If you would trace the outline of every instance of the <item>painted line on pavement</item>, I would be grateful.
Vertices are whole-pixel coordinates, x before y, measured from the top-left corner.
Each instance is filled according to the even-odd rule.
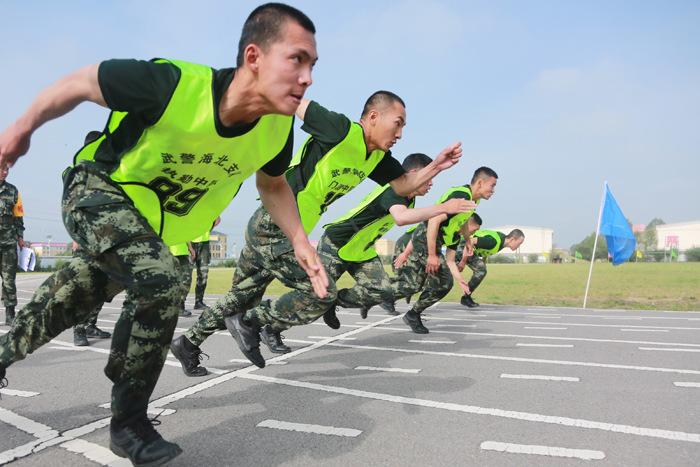
[[[639,350],[658,351],[682,352],[700,352],[700,349],[680,349],[676,348],[646,347],[638,347]]]
[[[507,443],[492,441],[483,441],[479,447],[483,450],[512,453],[515,454],[528,454],[555,457],[573,458],[585,460],[600,460],[605,458],[605,453],[601,451],[556,447],[537,445],[531,445]]]
[[[444,341],[430,340],[426,340],[412,339],[414,340],[410,340],[407,342],[415,343],[436,344],[454,344],[457,342],[455,341]]]
[[[307,338],[312,339],[326,339],[331,336],[307,336]],[[348,337],[350,338],[338,338],[338,340],[356,340],[356,338],[352,337]]]
[[[670,331],[666,329],[620,329],[620,331],[625,332],[662,332],[666,333]]]
[[[517,343],[516,346],[523,347],[535,347],[556,348],[572,348],[575,346],[571,344],[547,344],[525,343]]]
[[[86,458],[101,465],[113,467],[131,466],[133,464],[126,458],[120,458],[109,449],[94,443],[86,441],[82,439],[74,439],[63,443],[59,446],[71,452],[83,455]]]
[[[573,323],[565,323],[557,322],[547,323],[527,321],[516,321],[506,320],[484,319],[458,318],[438,317],[434,316],[429,319],[434,320],[467,321],[488,322],[492,322],[506,324],[531,324],[535,325],[546,324],[550,324],[555,326],[562,325],[568,326],[591,327],[620,328],[620,325],[610,324]],[[681,327],[659,326],[639,326],[631,325],[626,328],[651,329],[687,330],[700,330],[700,328],[694,327]]]
[[[269,428],[282,430],[327,435],[346,437],[358,437],[363,431],[349,428],[339,428],[335,427],[310,424],[294,423],[268,419],[263,421],[256,425],[258,427]]]
[[[524,329],[528,329],[545,330],[567,330],[567,328],[565,327],[547,327],[537,326],[529,327],[525,326]]]
[[[574,341],[591,342],[612,343],[635,344],[664,345],[675,346],[696,347],[700,348],[700,344],[684,343],[671,343],[652,341],[640,341],[632,340],[610,339],[584,338],[576,337],[545,336],[525,335],[501,333],[473,332],[463,331],[450,331],[434,330],[430,333],[475,336],[498,337],[507,337],[551,340]],[[402,331],[406,332],[406,328],[391,327],[384,326],[375,328],[381,330]]]
[[[390,372],[407,373],[416,374],[420,372],[420,369],[414,369],[392,368],[379,367],[365,366],[359,366],[354,368],[356,370],[378,371],[383,372]]]
[[[33,397],[41,394],[37,392],[24,391],[9,389],[0,389],[0,394],[11,396],[22,397],[26,398]]]
[[[537,375],[507,374],[505,373],[500,375],[500,378],[513,379],[543,380],[552,381],[557,381],[578,382],[581,380],[577,377],[567,377],[555,376]]]
[[[700,375],[700,370],[676,369],[671,368],[639,366],[590,362],[555,360],[540,359],[519,357],[508,357],[491,355],[448,352],[398,348],[382,347],[365,345],[333,343],[330,346],[334,347],[373,350],[413,354],[420,354],[440,356],[446,356],[490,360],[551,364],[571,366],[578,366],[629,370],[684,374]]]
[[[674,382],[674,386],[681,387],[700,388],[700,382]]]
[[[526,421],[597,430],[609,432],[622,433],[639,436],[689,442],[700,443],[700,434],[653,428],[648,428],[605,422],[516,411],[451,403],[386,394],[300,381],[272,377],[255,373],[257,374],[241,374],[240,378],[295,387],[305,388],[320,391],[402,404],[432,408],[478,415],[484,415]]]
[[[435,327],[451,327],[470,328],[475,328],[478,326],[475,324],[435,324]]]

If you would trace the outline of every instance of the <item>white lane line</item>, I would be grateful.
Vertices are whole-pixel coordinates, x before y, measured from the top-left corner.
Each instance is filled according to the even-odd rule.
[[[689,442],[700,443],[700,434],[652,428],[648,428],[590,420],[514,411],[495,408],[482,407],[451,403],[357,390],[335,386],[331,386],[308,382],[270,377],[255,373],[257,374],[241,374],[241,378],[321,391],[409,405],[418,406],[479,415],[485,415],[503,418],[543,423],[580,428],[592,429],[610,432],[622,433],[639,436]]]
[[[162,416],[168,416],[178,412],[174,409],[169,409],[159,408],[157,409],[148,407],[147,412],[148,416],[149,415],[161,417]],[[108,409],[112,408],[111,407],[111,403],[107,403],[101,404],[97,407]]]
[[[354,328],[354,329],[361,328],[367,325],[368,323],[369,322],[366,322],[362,323],[358,323],[353,325],[347,324],[341,324],[341,327]],[[313,322],[315,323],[311,323],[311,325],[320,326],[324,326],[322,327],[328,328],[328,326],[324,323],[319,323]]]
[[[683,349],[671,348],[651,347],[638,347],[639,350],[658,351],[682,352],[700,352],[700,349]]]
[[[577,377],[567,377],[553,376],[539,375],[505,374],[505,373],[500,375],[501,378],[512,379],[519,379],[557,381],[578,382],[581,380]]]
[[[552,313],[551,316],[557,316],[577,318],[584,317],[618,319],[637,319],[644,320],[653,319],[676,320],[700,320],[700,318],[677,317],[663,316],[635,316],[613,315],[584,314],[564,313]],[[540,311],[538,312],[530,313],[518,310],[516,311],[504,311],[488,310],[489,314],[525,315],[549,315],[549,313],[544,313],[540,310],[528,309],[530,311]],[[690,315],[698,312],[682,312],[660,311],[654,311],[652,312],[684,314]],[[612,310],[604,310],[608,312]]]
[[[642,318],[640,317],[615,317],[612,316],[608,317],[602,317],[602,319],[607,320],[642,320]]]
[[[430,333],[450,334],[476,336],[497,337],[527,338],[534,339],[572,341],[611,343],[636,344],[665,345],[683,347],[696,347],[700,348],[700,344],[682,343],[672,343],[652,341],[623,340],[619,339],[608,339],[586,338],[568,337],[546,336],[525,335],[502,333],[471,332],[463,331],[452,331],[434,330]],[[375,328],[379,330],[402,331],[406,331],[406,328],[382,326]]]
[[[464,313],[454,314],[450,316],[458,317],[462,317],[466,316],[471,317],[488,317],[488,315],[476,314],[466,312],[462,312]]]
[[[569,326],[590,327],[620,328],[620,325],[612,324],[571,323],[567,323],[555,322],[549,323],[526,321],[519,321],[500,319],[472,319],[471,317],[466,318],[431,317],[432,320],[465,321],[490,322],[505,324],[530,324],[534,325],[549,324],[556,326],[561,325]],[[700,329],[696,327],[682,327],[660,326],[642,326],[630,325],[626,328],[649,329],[661,329],[694,331]]]
[[[533,315],[535,316],[531,316],[531,318],[536,319],[561,319],[561,316],[537,315]]]
[[[419,354],[441,356],[447,356],[489,360],[552,364],[560,365],[605,368],[655,372],[700,375],[700,370],[676,369],[670,368],[638,366],[618,364],[557,360],[540,359],[519,357],[509,357],[490,355],[421,350],[350,344],[333,343],[329,346],[335,347],[359,349],[383,351],[413,354]]]
[[[307,336],[307,338],[312,339],[326,339],[331,336]],[[349,338],[345,337],[342,337],[337,339],[338,340],[356,340],[356,338],[352,337]]]
[[[25,417],[4,408],[0,407],[0,421],[9,424],[22,431],[42,440],[58,436],[58,431],[48,426]]]
[[[546,344],[524,343],[517,343],[516,346],[523,347],[535,347],[556,348],[572,348],[575,346],[571,344]]]
[[[359,366],[354,368],[357,370],[377,371],[384,372],[391,372],[418,374],[421,370],[419,369],[414,369],[392,368],[375,367],[369,366]]]
[[[438,327],[451,327],[470,328],[475,328],[478,326],[475,324],[436,324],[433,326]]]
[[[670,331],[666,329],[620,329],[620,331],[625,332],[664,332],[666,333]]]
[[[363,431],[349,428],[339,428],[335,427],[310,424],[294,423],[268,419],[261,422],[255,426],[259,427],[276,429],[281,430],[301,432],[346,437],[358,437]]]
[[[567,330],[567,328],[565,327],[545,327],[539,326],[529,327],[525,326],[524,329],[528,329],[545,330]]]
[[[240,363],[248,365],[250,365],[250,361],[246,359],[241,359],[235,358],[237,359],[230,359],[229,362],[232,363]],[[281,361],[271,361],[265,362],[269,365],[284,365],[288,363],[288,362],[283,360]]]
[[[407,342],[415,343],[436,344],[454,344],[457,342],[455,341],[447,341],[427,340],[420,340],[416,339],[414,340],[410,340]]]
[[[537,445],[530,445],[507,443],[492,441],[486,441],[481,443],[480,448],[483,450],[521,454],[529,454],[556,457],[573,458],[585,460],[600,460],[605,458],[605,453],[601,451],[565,448],[561,447],[556,447]]]
[[[59,446],[71,452],[83,455],[86,458],[101,465],[125,467],[133,465],[127,458],[121,458],[116,455],[109,449],[94,443],[86,441],[82,439],[74,439],[63,443]]]
[[[24,391],[9,389],[0,389],[0,394],[11,396],[22,397],[26,398],[33,397],[41,394],[37,392]]]
[[[700,388],[700,382],[674,382],[674,385],[678,387],[683,387]]]

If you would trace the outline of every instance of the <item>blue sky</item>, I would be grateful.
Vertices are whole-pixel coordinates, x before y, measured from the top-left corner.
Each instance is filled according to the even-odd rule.
[[[367,96],[377,89],[389,89],[401,95],[407,103],[408,126],[393,152],[399,159],[411,152],[434,154],[453,141],[462,140],[465,154],[459,166],[438,176],[432,192],[418,204],[432,203],[450,186],[467,183],[475,167],[489,165],[500,174],[496,195],[479,207],[486,226],[512,224],[553,228],[555,245],[567,247],[594,231],[604,180],[608,182],[626,216],[634,223],[646,223],[656,216],[670,223],[700,219],[700,2],[536,1],[376,1],[343,2],[293,1],[316,23],[319,61],[307,96],[356,120]],[[110,58],[169,57],[225,68],[233,64],[242,21],[258,2],[204,1],[133,1],[1,2],[0,95],[0,127],[4,128],[20,115],[42,88],[78,67]],[[70,114],[41,128],[34,136],[30,152],[12,170],[8,179],[20,188],[25,204],[27,240],[69,239],[60,220],[61,173],[89,130],[103,128],[107,110],[85,103]],[[219,228],[241,246],[245,224],[257,204],[254,183],[250,180],[224,214]],[[354,205],[374,186],[369,180],[331,207],[322,221],[332,221]],[[396,238],[401,232],[396,228],[386,236]],[[304,140],[297,130],[296,147]]]

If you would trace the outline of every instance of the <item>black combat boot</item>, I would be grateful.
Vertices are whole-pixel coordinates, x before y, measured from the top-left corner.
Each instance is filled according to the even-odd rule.
[[[102,330],[95,325],[90,325],[86,327],[85,332],[87,337],[100,338],[102,339],[111,338],[111,333],[106,331]]]
[[[471,295],[465,295],[467,294],[463,295],[460,301],[461,304],[465,306],[470,308],[474,308],[479,306],[479,304],[472,299]]]
[[[366,319],[368,315],[369,307],[364,306],[360,308],[360,314],[362,319]]]
[[[261,329],[260,335],[262,342],[266,344],[271,352],[275,353],[284,354],[291,352],[292,349],[283,342],[281,334],[279,331],[274,331],[270,325],[266,325]]]
[[[400,313],[396,311],[395,307],[394,302],[383,302],[378,305],[387,312],[387,314],[396,316],[400,314]]]
[[[196,300],[193,308],[196,310],[205,310],[210,308],[208,305],[203,302],[203,300]]]
[[[182,334],[171,342],[170,349],[174,356],[178,359],[182,366],[183,371],[187,376],[194,377],[206,376],[208,373],[207,369],[199,364],[204,354],[203,354],[200,348],[191,342]]]
[[[143,417],[131,422],[120,424],[112,420],[110,427],[110,448],[112,452],[121,457],[128,457],[134,466],[155,466],[164,464],[182,453],[182,449],[176,444],[164,440],[152,426],[160,424],[160,420],[150,420],[144,415]]]
[[[413,310],[409,310],[403,317],[403,321],[409,326],[414,333],[423,334],[429,333],[429,331],[423,324],[419,313],[414,312]]]
[[[86,334],[86,330],[82,329],[74,328],[74,346],[88,346],[89,344]]]
[[[256,319],[250,323],[245,321],[243,313],[239,313],[225,318],[225,325],[237,343],[242,353],[254,364],[260,368],[265,368],[265,361],[259,350],[261,325]]]
[[[336,330],[340,328],[341,324],[336,314],[336,308],[337,307],[333,306],[325,312],[323,316],[323,320],[326,324],[328,326],[332,329]]]

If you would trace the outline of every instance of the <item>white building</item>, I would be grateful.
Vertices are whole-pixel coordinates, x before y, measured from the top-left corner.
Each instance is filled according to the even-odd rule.
[[[534,254],[538,255],[538,262],[547,262],[553,247],[553,230],[545,227],[519,226],[515,225],[506,225],[493,228],[489,227],[483,227],[486,229],[499,231],[507,235],[511,231],[516,228],[521,230],[525,236],[525,240],[515,253],[508,248],[504,248],[499,254],[511,255],[520,254],[526,261],[529,256]]]
[[[696,247],[700,247],[700,220],[687,222],[670,224],[664,224],[656,226],[657,240],[657,244],[656,248],[659,250],[670,249],[671,247],[676,248],[681,252]]]

